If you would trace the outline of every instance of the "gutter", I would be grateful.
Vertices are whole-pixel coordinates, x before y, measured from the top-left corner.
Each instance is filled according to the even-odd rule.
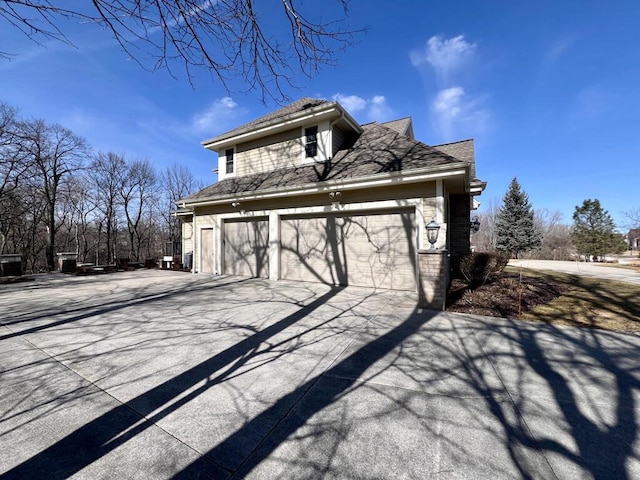
[[[467,175],[468,165],[459,166],[441,166],[412,170],[410,175],[393,172],[386,175],[377,174],[355,179],[348,179],[333,181],[320,186],[316,184],[309,184],[286,188],[274,188],[261,192],[252,192],[229,194],[190,201],[183,201],[178,204],[182,208],[194,208],[199,206],[224,204],[230,201],[247,201],[283,197],[291,195],[309,195],[340,190],[354,190],[366,187],[379,187],[397,184],[410,184],[456,176]]]
[[[256,130],[252,130],[244,133],[217,140],[214,138],[202,141],[201,144],[204,148],[211,150],[218,150],[228,146],[237,144],[248,141],[253,138],[259,138],[264,136],[293,128],[297,125],[307,123],[310,119],[321,120],[339,113],[340,115],[338,119],[343,119],[350,124],[353,129],[358,133],[362,133],[363,129],[338,103],[334,102],[327,105],[321,105],[322,108],[303,110],[284,121],[277,119],[271,123]]]
[[[487,182],[478,180],[474,180],[469,183],[469,193],[472,195],[480,195],[485,189],[487,185]]]

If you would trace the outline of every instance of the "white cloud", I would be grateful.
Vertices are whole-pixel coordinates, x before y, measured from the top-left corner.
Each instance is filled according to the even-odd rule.
[[[468,75],[477,47],[476,43],[468,42],[462,35],[446,38],[440,35],[429,37],[424,47],[410,52],[410,58],[412,65],[420,71],[426,78],[435,73],[435,83],[439,91],[431,98],[428,112],[430,121],[440,140],[446,142],[482,134],[488,129],[490,118],[489,112],[486,108],[484,95],[470,94],[465,87],[469,87],[469,82],[473,77]],[[430,81],[429,90],[434,83]],[[464,72],[465,76],[460,75]]]
[[[338,102],[350,113],[355,113],[360,111],[364,109],[367,105],[367,100],[364,99],[355,95],[345,95],[338,93],[333,95],[332,99]]]
[[[442,141],[446,142],[458,139],[460,135],[472,137],[485,131],[488,125],[489,113],[482,108],[482,99],[469,97],[461,86],[457,86],[440,90],[431,104],[432,121],[435,127],[440,133]]]
[[[374,96],[371,100],[369,104],[368,115],[369,120],[382,122],[392,120],[393,112],[391,108],[387,104],[386,100],[384,96]]]
[[[429,64],[434,69],[439,80],[445,84],[449,81],[452,74],[463,67],[468,60],[473,54],[476,48],[476,44],[467,42],[462,35],[446,39],[439,35],[429,38],[423,50],[415,50],[409,53],[413,67],[419,67],[425,64]]]
[[[205,110],[194,115],[191,124],[191,128],[194,133],[201,134],[207,134],[211,135],[222,132],[225,128],[230,128],[235,125],[237,118],[244,112],[233,99],[229,97],[224,97],[219,99],[214,100],[210,106]]]
[[[451,140],[454,133],[454,125],[461,113],[461,104],[465,93],[463,87],[454,87],[439,91],[431,106],[434,119],[445,141]]]
[[[331,98],[339,103],[351,114],[356,116],[359,112],[366,121],[380,121],[378,122],[388,121],[393,119],[394,112],[388,105],[385,97],[381,95],[377,95],[368,100],[355,95],[345,95],[338,93]]]

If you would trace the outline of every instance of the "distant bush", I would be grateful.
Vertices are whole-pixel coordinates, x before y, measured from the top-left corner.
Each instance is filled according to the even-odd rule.
[[[471,286],[479,286],[483,285],[492,277],[499,275],[505,268],[509,260],[508,254],[502,253],[470,252],[462,257],[460,263],[460,271],[462,275]]]

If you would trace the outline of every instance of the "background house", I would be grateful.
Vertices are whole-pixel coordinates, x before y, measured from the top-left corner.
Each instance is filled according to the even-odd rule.
[[[637,229],[630,229],[627,235],[628,242],[629,244],[629,248],[632,250],[640,250],[640,228],[635,228]]]
[[[469,251],[470,217],[473,196],[480,194],[486,185],[476,178],[473,140],[468,140],[434,147],[415,140],[410,117],[386,123],[358,124],[339,103],[311,98],[303,98],[287,106],[203,143],[204,147],[218,153],[218,182],[180,201],[180,213],[183,219],[183,252],[193,251],[193,272],[246,276],[416,291],[431,305],[441,307],[450,272],[461,255]],[[433,219],[441,226],[436,250],[430,250],[424,225]]]

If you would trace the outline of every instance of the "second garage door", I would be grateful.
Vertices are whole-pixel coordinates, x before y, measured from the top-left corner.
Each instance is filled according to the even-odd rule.
[[[268,255],[268,236],[269,228],[267,219],[261,220],[233,220],[224,222],[224,274],[268,278],[269,274]]]
[[[283,217],[281,223],[281,278],[290,280],[313,281],[337,285],[350,285],[416,291],[416,249],[415,214],[411,211],[402,212],[356,215],[334,215],[319,217]]]

